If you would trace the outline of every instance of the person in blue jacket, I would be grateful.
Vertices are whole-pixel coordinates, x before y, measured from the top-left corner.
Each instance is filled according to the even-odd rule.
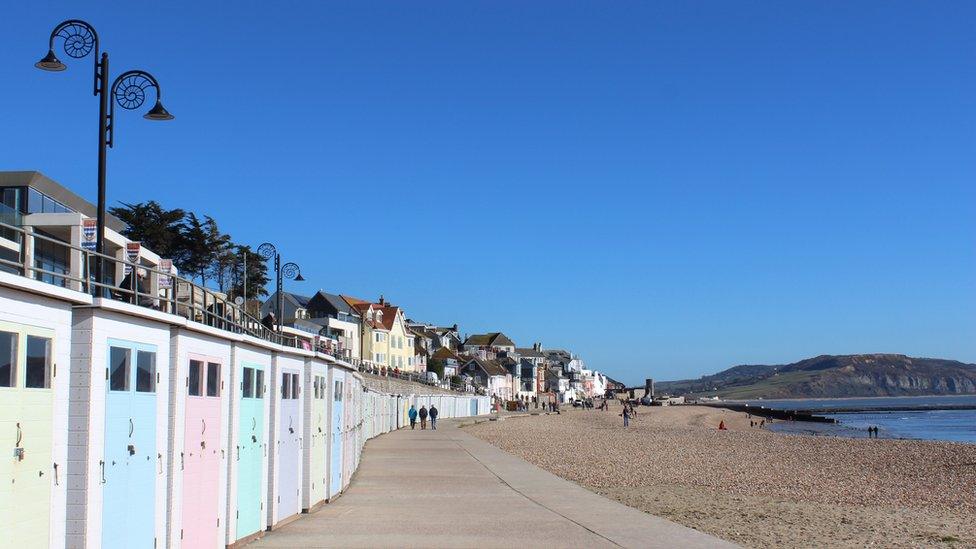
[[[418,412],[413,404],[408,411],[408,416],[410,423],[411,429],[415,428]]]

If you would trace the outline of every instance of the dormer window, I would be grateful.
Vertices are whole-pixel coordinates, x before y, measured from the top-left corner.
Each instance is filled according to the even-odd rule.
[[[308,319],[308,313],[307,309],[301,308],[297,308],[295,312],[295,318],[298,319]]]

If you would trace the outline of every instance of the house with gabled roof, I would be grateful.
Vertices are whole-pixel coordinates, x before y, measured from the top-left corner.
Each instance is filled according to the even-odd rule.
[[[485,387],[488,394],[502,400],[512,400],[515,395],[510,372],[496,360],[489,360],[476,357],[468,360],[459,370],[460,375],[469,375],[476,385]]]
[[[342,299],[359,314],[362,320],[362,359],[375,365],[406,372],[420,371],[421,365],[415,364],[414,341],[408,331],[404,314],[401,308],[387,302],[382,295],[376,303],[341,294]]]
[[[423,333],[425,337],[431,339],[431,345],[427,349],[432,353],[442,347],[447,347],[455,351],[460,350],[461,342],[457,323],[452,326],[444,327],[416,321],[407,318],[407,325],[412,329]]]
[[[308,318],[308,303],[311,297],[289,292],[282,292],[282,310],[281,319],[282,325],[292,325],[296,319],[304,319]],[[268,313],[273,311],[277,314],[276,308],[277,292],[275,292],[262,303],[260,314],[263,319]]]
[[[510,354],[515,352],[516,346],[514,342],[504,334],[500,332],[491,332],[493,333],[471,335],[466,338],[462,346],[463,352],[486,359],[494,359],[500,354]]]
[[[446,347],[442,347],[431,353],[428,363],[428,367],[436,362],[443,365],[443,376],[445,379],[458,374],[459,369],[463,361],[454,351]]]
[[[306,306],[309,324],[321,326],[320,334],[324,337],[335,339],[343,353],[346,357],[358,360],[362,358],[362,346],[360,341],[362,329],[360,316],[349,304],[338,295],[319,290],[308,299]]]
[[[426,371],[433,343],[431,338],[424,330],[412,327],[408,324],[406,329],[408,338],[412,339],[413,355],[413,365],[420,371]]]

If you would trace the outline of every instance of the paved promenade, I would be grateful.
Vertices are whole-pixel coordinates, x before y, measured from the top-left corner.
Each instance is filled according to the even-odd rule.
[[[542,470],[465,433],[451,421],[443,421],[438,431],[402,430],[380,436],[366,444],[360,468],[346,493],[334,502],[254,542],[249,547],[651,547],[733,547],[726,542],[613,502]],[[531,418],[515,418],[508,421],[531,421]]]

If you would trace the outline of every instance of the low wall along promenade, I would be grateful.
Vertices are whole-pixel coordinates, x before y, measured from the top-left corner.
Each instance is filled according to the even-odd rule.
[[[0,436],[8,446],[0,470],[0,510],[8,519],[3,543],[23,547],[219,547],[244,543],[340,496],[349,484],[366,440],[404,426],[410,405],[436,405],[444,419],[489,413],[488,397],[458,394],[404,381],[363,376],[351,366],[334,357],[212,327],[179,316],[78,292],[0,271]]]

